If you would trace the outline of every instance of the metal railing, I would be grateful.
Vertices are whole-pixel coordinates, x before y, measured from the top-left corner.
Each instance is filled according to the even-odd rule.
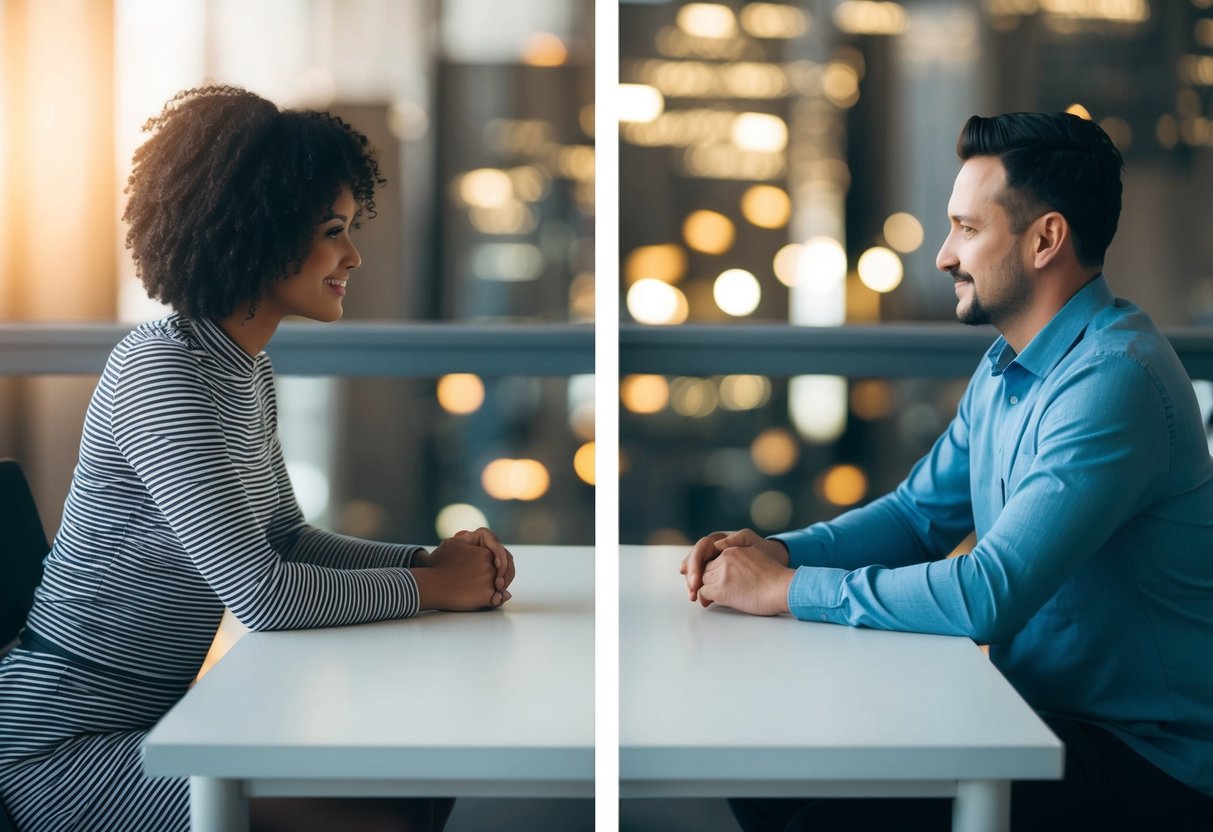
[[[386,324],[370,323],[316,325],[292,323],[282,325],[267,348],[277,373],[287,375],[330,376],[432,377],[461,371],[483,375],[563,376],[594,373],[594,346],[592,325],[484,325],[429,323]],[[116,323],[81,324],[0,324],[0,375],[99,374],[111,350],[132,329],[132,325]]]
[[[699,374],[758,373],[773,375],[829,374],[857,377],[967,377],[997,334],[992,328],[937,324],[828,327],[773,325],[683,325],[675,327],[620,325],[619,373]],[[387,324],[284,324],[267,349],[278,373],[286,375],[432,377],[457,371],[489,375],[562,376],[594,372],[594,334],[591,325],[488,325],[432,323]],[[130,324],[0,324],[0,375],[99,374],[112,347],[132,329]],[[1164,330],[1192,379],[1213,379],[1213,328],[1188,327]]]
[[[745,373],[781,376],[824,374],[858,377],[969,377],[998,334],[992,327],[969,327],[945,323],[910,325],[807,327],[773,323],[767,326],[745,325],[682,325],[674,327],[651,327],[623,324],[620,328],[619,373],[707,375]],[[1213,379],[1213,328],[1188,328],[1164,330],[1192,379]]]

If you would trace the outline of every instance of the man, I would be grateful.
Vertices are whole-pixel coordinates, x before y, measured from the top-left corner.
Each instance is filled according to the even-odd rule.
[[[1142,311],[1112,295],[1102,273],[1103,257],[1117,227],[1121,203],[1121,156],[1098,125],[1074,116],[1021,113],[968,120],[956,146],[962,163],[948,207],[950,229],[936,264],[953,278],[961,322],[993,324],[1001,334],[975,372],[949,428],[894,492],[834,520],[765,539],[748,530],[710,535],[698,541],[682,565],[691,599],[764,615],[789,612],[801,619],[877,628],[967,636],[990,647],[990,659],[1067,745],[1065,781],[1014,784],[1011,815],[1017,828],[1213,828],[1213,467],[1192,387],[1173,350]],[[865,806],[738,801],[734,811],[747,829],[862,829],[865,811],[873,828],[946,828],[947,806],[936,801],[874,801]],[[943,557],[973,529],[978,540],[971,554]]]

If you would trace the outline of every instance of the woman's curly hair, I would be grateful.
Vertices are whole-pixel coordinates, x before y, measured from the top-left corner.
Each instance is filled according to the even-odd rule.
[[[142,127],[153,135],[134,153],[132,170],[125,192],[130,195],[123,218],[129,225],[126,242],[148,295],[170,305],[183,316],[216,320],[233,313],[239,304],[248,303],[251,318],[268,283],[297,272],[309,251],[318,225],[327,217],[343,186],[349,187],[358,207],[352,226],[375,216],[374,189],[385,183],[367,138],[337,117],[325,112],[284,110],[251,92],[231,86],[208,86],[181,91]]]

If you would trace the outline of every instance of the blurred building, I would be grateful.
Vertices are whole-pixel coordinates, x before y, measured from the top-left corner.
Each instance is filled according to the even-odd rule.
[[[289,0],[243,3],[232,0],[0,0],[0,321],[140,323],[167,313],[145,297],[123,244],[122,191],[142,124],[179,90],[212,82],[244,86],[284,106],[331,109],[370,137],[389,183],[376,199],[379,216],[355,236],[364,261],[345,303],[345,322],[433,321],[520,326],[588,322],[593,320],[593,4],[587,0],[523,0],[505,15],[489,0],[410,0],[403,2]],[[310,520],[337,530],[381,539],[431,542],[461,528],[490,523],[510,542],[590,543],[593,535],[593,472],[573,459],[593,438],[593,385],[591,377],[539,377],[518,366],[516,375],[401,379],[280,376],[281,433],[296,490]],[[30,472],[52,533],[74,465],[83,413],[96,378],[0,377],[0,453],[20,458]]]
[[[967,117],[1019,110],[1070,111],[1098,121],[1125,155],[1125,199],[1118,237],[1107,254],[1107,274],[1114,291],[1139,303],[1165,328],[1213,323],[1213,237],[1206,193],[1213,179],[1213,0],[958,0],[746,2],[632,2],[620,6],[620,304],[623,323],[672,328],[700,324],[955,326],[952,281],[934,268],[935,254],[947,231],[946,205],[958,166],[954,142]],[[689,541],[711,530],[750,526],[767,533],[823,519],[892,489],[952,417],[965,379],[886,377],[878,360],[858,376],[775,376],[754,365],[743,376],[645,375],[643,367],[621,366],[622,541]]]

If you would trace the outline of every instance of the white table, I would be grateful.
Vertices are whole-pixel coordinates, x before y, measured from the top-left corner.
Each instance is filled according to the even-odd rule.
[[[294,795],[371,796],[589,797],[593,795],[594,680],[593,550],[585,547],[513,547],[517,570],[512,599],[503,609],[476,613],[430,613],[411,619],[339,628],[248,634],[154,727],[144,746],[144,766],[151,775],[190,776],[194,832],[247,830],[249,797]]]
[[[1007,830],[1010,779],[1057,779],[1062,775],[1063,746],[971,641],[959,638],[878,631],[798,621],[789,616],[758,618],[715,606],[705,609],[688,601],[682,576],[676,572],[685,547],[622,547],[620,567],[620,744],[620,797],[954,797],[953,828],[960,830]]]

